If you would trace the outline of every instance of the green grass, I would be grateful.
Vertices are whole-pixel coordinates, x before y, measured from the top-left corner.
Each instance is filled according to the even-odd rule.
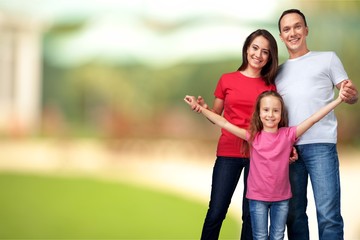
[[[71,178],[0,173],[0,239],[145,239],[199,239],[202,225],[207,209],[206,204],[188,200],[172,194],[154,191],[147,188],[125,184],[85,178]],[[229,217],[224,222],[221,234],[221,239],[239,239],[240,225],[233,219]]]

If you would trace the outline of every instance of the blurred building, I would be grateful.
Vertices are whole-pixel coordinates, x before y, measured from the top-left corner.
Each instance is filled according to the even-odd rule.
[[[0,135],[25,135],[34,134],[38,129],[40,125],[41,103],[41,68],[42,62],[41,58],[42,44],[42,30],[44,25],[34,19],[21,17],[6,13],[0,11]]]

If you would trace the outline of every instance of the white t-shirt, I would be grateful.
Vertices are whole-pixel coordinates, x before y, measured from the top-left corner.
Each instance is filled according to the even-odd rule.
[[[279,67],[279,71],[275,82],[278,92],[283,98],[289,114],[289,126],[296,126],[324,106],[334,99],[334,86],[344,80],[349,79],[340,60],[334,52],[310,52],[302,56],[294,59],[289,59]],[[337,121],[333,110],[332,111],[302,135],[296,143],[296,145],[316,143],[336,143],[337,139]]]

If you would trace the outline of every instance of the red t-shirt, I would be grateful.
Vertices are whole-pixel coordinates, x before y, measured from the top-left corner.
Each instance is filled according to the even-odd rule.
[[[248,77],[237,71],[235,72],[227,73],[223,74],[219,80],[214,93],[215,97],[224,100],[224,105],[223,116],[231,123],[239,127],[247,129],[249,125],[250,119],[253,112],[256,99],[263,91],[276,89],[274,85],[266,86],[265,81],[261,78],[254,78]],[[243,141],[245,141],[222,128],[217,148],[217,156],[236,157],[248,157],[248,154],[241,153]]]

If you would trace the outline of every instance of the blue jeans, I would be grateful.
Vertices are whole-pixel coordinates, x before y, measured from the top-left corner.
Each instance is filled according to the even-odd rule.
[[[330,240],[334,239],[339,240],[343,240],[343,221],[340,210],[340,187],[339,164],[337,152],[336,148],[336,144],[321,143],[319,144],[308,144],[296,146],[299,158],[296,162],[290,165],[290,179],[293,197],[290,201],[289,211],[287,223],[288,233],[289,240],[305,240],[309,239],[308,217],[306,213],[307,203],[307,196],[308,174],[310,177],[316,206],[319,240]]]
[[[252,228],[253,232],[253,240],[280,240],[284,239],[285,226],[288,213],[289,205],[289,200],[280,201],[274,202],[270,202],[254,200],[249,200],[250,211]],[[268,222],[269,212],[270,214],[270,234],[269,231]]]
[[[202,230],[201,240],[207,240],[218,239],[223,220],[225,219],[232,197],[244,167],[244,187],[242,207],[242,220],[243,220],[241,236],[241,240],[251,240],[252,238],[251,224],[248,201],[245,197],[249,167],[249,158],[242,158],[222,157],[218,156],[215,163],[213,170],[212,183],[211,196],[207,213]]]

